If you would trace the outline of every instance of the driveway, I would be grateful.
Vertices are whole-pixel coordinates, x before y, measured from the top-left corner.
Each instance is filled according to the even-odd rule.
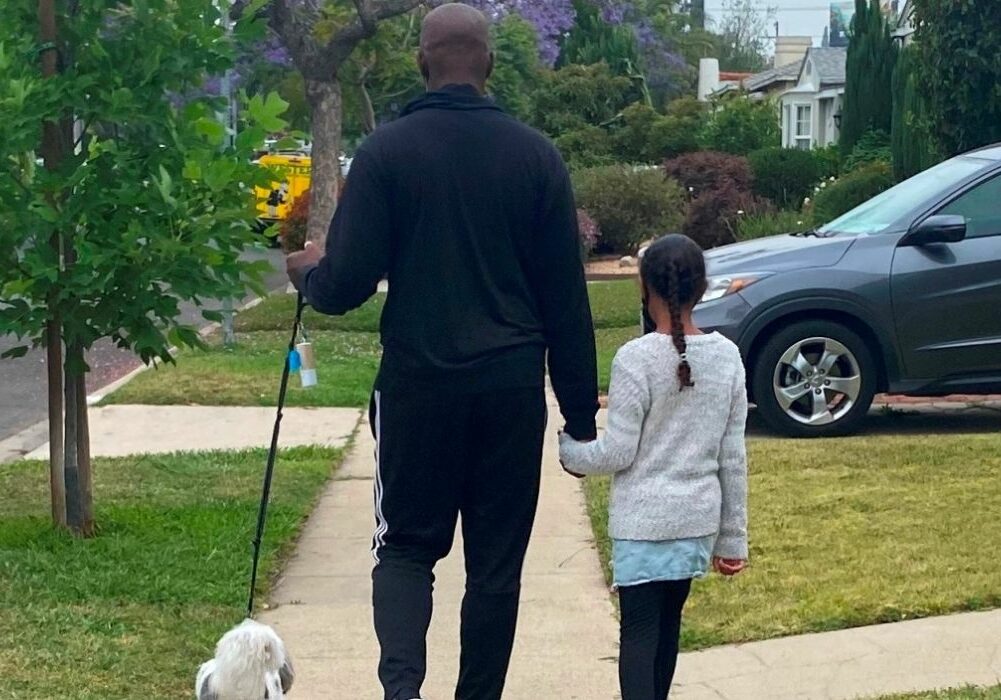
[[[46,358],[44,349],[37,349],[16,360],[2,359],[0,365],[0,442],[47,417]],[[93,347],[87,358],[91,371],[88,377],[88,391],[93,392],[120,378],[140,365],[140,361],[131,352],[117,348],[108,340],[102,340]],[[244,258],[250,260],[268,260],[272,265],[272,271],[266,275],[265,282],[269,290],[281,288],[286,282],[283,254],[278,250],[253,249],[244,254]],[[185,305],[182,309],[181,319],[194,325],[206,325],[199,310],[192,305]],[[0,336],[0,353],[19,344],[12,338]]]

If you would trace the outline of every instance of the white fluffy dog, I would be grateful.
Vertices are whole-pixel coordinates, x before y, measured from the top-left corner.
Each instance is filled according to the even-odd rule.
[[[216,646],[215,657],[202,665],[197,675],[195,689],[197,700],[282,700],[291,687],[294,677],[292,662],[281,639],[273,629],[248,618],[224,635]]]

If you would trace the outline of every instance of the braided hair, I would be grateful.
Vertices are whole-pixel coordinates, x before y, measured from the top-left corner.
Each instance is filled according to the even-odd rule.
[[[687,356],[687,346],[682,318],[682,312],[693,307],[705,293],[707,282],[703,253],[697,244],[688,237],[678,234],[671,234],[657,240],[644,253],[641,265],[641,276],[647,292],[654,294],[666,302],[670,315],[672,340],[680,358],[678,373],[680,390],[694,386],[689,362]]]

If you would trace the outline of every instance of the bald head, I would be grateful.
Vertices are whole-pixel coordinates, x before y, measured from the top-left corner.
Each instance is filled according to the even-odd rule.
[[[482,92],[493,67],[493,55],[491,51],[489,21],[483,13],[467,5],[456,3],[449,3],[441,6],[429,13],[423,22],[418,63],[431,91],[449,84],[471,84]]]

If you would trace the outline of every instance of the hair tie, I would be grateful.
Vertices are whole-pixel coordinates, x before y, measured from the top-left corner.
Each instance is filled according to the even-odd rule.
[[[680,356],[682,362],[687,362],[688,358],[687,356],[687,352],[683,352]]]

